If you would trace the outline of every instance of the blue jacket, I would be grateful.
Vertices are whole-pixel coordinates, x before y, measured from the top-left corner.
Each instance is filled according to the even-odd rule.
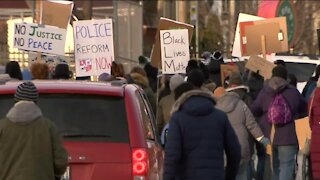
[[[237,173],[238,168],[241,156],[240,144],[234,131],[229,122],[225,113],[215,108],[215,102],[213,98],[210,94],[200,90],[192,90],[182,95],[173,106],[173,112],[168,133],[168,137],[165,150],[164,180],[186,179],[199,180],[212,179],[217,180],[230,179],[234,179]],[[224,149],[227,157],[227,166],[224,170]]]
[[[267,115],[268,109],[274,97],[278,93],[282,93],[286,99],[291,109],[293,119],[290,123],[280,126],[275,126],[275,131],[273,143],[275,145],[297,145],[298,143],[295,126],[294,120],[302,117],[307,115],[307,104],[303,97],[297,89],[289,85],[287,81],[282,78],[274,77],[269,80],[265,82],[265,84],[263,88],[260,92],[257,98],[253,103],[250,108],[253,114],[257,117],[261,117],[259,123],[261,129],[266,137],[270,138],[272,124],[268,122]]]

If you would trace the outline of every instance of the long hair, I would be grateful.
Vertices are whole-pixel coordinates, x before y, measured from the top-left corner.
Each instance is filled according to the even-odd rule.
[[[5,68],[5,72],[7,75],[8,73],[10,77],[15,79],[22,80],[22,75],[19,63],[15,61],[11,61],[7,63]]]

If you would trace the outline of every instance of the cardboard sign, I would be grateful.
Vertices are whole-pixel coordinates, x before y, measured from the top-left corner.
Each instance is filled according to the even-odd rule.
[[[309,123],[309,117],[305,117],[305,118],[295,120],[295,122],[296,132],[299,144],[299,148],[300,150],[304,149],[305,143],[307,139],[311,139],[311,131]]]
[[[160,19],[158,28],[155,39],[155,43],[152,50],[151,55],[151,65],[157,68],[161,69],[161,56],[160,37],[160,30],[182,29],[188,29],[189,40],[189,44],[191,42],[194,26],[189,24],[183,23],[169,19],[160,17]]]
[[[114,61],[114,51],[113,34],[112,19],[102,19],[98,20],[90,20],[78,21],[74,22],[74,31],[75,53],[76,75],[78,77],[86,76],[99,75],[103,73],[111,73],[111,69],[112,61]]]
[[[54,1],[56,2],[48,1],[42,1],[41,16],[41,24],[56,26],[60,28],[67,29],[68,23],[69,25],[70,18],[72,11],[74,3],[69,1],[59,1],[61,2]]]
[[[241,13],[239,13],[238,18],[237,26],[236,28],[235,37],[233,45],[232,56],[237,57],[243,57],[244,55],[243,56],[241,52],[240,33],[240,25],[239,27],[240,22],[254,21],[259,20],[266,19],[264,18],[252,15]]]
[[[245,22],[240,22],[239,24],[240,34],[241,54],[246,56],[247,55],[255,55],[262,54],[262,47],[261,36],[265,36],[266,53],[284,52],[288,50],[288,37],[287,32],[286,17],[279,17],[281,18],[276,18],[261,20]]]
[[[250,70],[257,73],[259,70],[259,74],[264,77],[265,80],[270,78],[272,75],[272,70],[276,65],[269,61],[265,59],[258,56],[251,56],[247,63],[246,62],[245,68],[249,69]]]
[[[237,65],[235,64],[222,64],[220,65],[221,71],[220,69],[221,75],[221,82],[223,83],[226,77],[227,77],[233,72],[239,72],[239,69]]]
[[[189,45],[188,30],[186,29],[177,29],[175,30],[161,30],[160,33],[161,50],[162,68],[162,72],[163,74],[167,74],[186,73],[186,68],[188,64],[189,58],[190,60],[189,49]]]
[[[64,55],[64,50],[66,38],[66,31],[67,30],[51,26],[47,26],[31,23],[14,23],[14,48],[19,48],[17,49],[23,50],[39,52],[48,53],[46,54]]]

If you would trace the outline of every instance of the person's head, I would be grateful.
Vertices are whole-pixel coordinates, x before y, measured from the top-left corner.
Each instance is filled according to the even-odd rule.
[[[212,60],[224,61],[223,60],[223,55],[221,51],[217,50],[213,52],[212,56]]]
[[[277,59],[279,60],[274,61],[274,64],[284,66],[282,67],[286,67],[285,61],[281,59]]]
[[[186,68],[186,71],[187,77],[189,73],[193,70],[198,68],[198,61],[196,60],[190,59],[192,60],[189,60]]]
[[[144,66],[148,61],[148,59],[144,56],[142,55],[138,57],[139,63],[140,65]]]
[[[15,61],[11,61],[7,63],[5,68],[5,72],[7,75],[8,73],[10,77],[15,79],[22,80],[22,75],[19,63]]]
[[[120,63],[116,63],[114,60],[112,63],[111,71],[111,75],[114,77],[124,77],[124,73],[125,75],[123,65]]]
[[[108,73],[103,73],[99,75],[98,80],[99,81],[108,81],[112,80],[112,76]]]
[[[147,77],[147,75],[144,69],[138,66],[134,66],[136,67],[133,67],[130,73],[137,73],[145,77]]]
[[[297,87],[297,77],[293,74],[289,73],[291,74],[288,74],[288,80],[289,84],[295,87]]]
[[[69,65],[67,64],[60,64],[56,65],[53,75],[53,79],[69,79],[71,77],[71,73],[69,69]]]
[[[178,86],[184,82],[184,78],[180,75],[178,74],[173,75],[170,79],[169,84],[169,86],[171,91],[174,92],[174,91]]]
[[[231,87],[233,87],[243,85],[243,80],[240,73],[238,72],[232,72],[229,76],[228,82],[228,86]]]
[[[287,80],[287,76],[288,72],[287,72],[286,68],[281,65],[278,65],[272,69],[272,77],[279,77],[284,79]]]
[[[188,82],[195,86],[195,88],[201,88],[201,87],[203,84],[205,80],[205,78],[201,70],[197,69],[195,69],[191,71],[188,76],[187,81]]]
[[[144,67],[144,69],[146,73],[148,78],[157,79],[158,72],[158,68],[157,68],[153,66],[152,66],[150,62],[147,62]]]
[[[17,88],[14,97],[15,102],[24,101],[28,101],[37,102],[38,100],[38,95],[39,97],[38,91],[36,87],[33,82],[29,81],[21,83]]]
[[[49,68],[47,64],[45,63],[36,62],[31,65],[30,69],[33,79],[48,79],[49,77]]]
[[[174,90],[175,100],[180,99],[178,98],[182,96],[181,95],[185,93],[194,89],[194,86],[191,84],[187,82],[185,82],[181,84]]]

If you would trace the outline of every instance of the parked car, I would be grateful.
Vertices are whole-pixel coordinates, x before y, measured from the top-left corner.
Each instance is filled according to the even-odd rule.
[[[69,166],[64,176],[64,180],[104,180],[108,179],[125,180],[151,180],[162,179],[164,152],[156,131],[154,116],[147,99],[141,88],[136,85],[130,84],[75,81],[50,80],[44,81],[35,80],[34,82],[40,94],[38,104],[42,110],[44,115],[55,123],[63,136],[64,140],[64,144],[69,154]],[[0,85],[0,116],[4,117],[14,102],[13,98],[16,88],[21,82],[17,81],[15,82],[10,82]]]
[[[288,73],[296,74],[294,75],[296,76],[298,81],[297,86],[297,88],[301,93],[306,83],[311,76],[313,76],[316,66],[320,64],[320,57],[315,55],[314,56],[298,55],[277,55],[273,57],[272,62],[277,60],[279,59],[284,60]],[[243,71],[245,66],[244,61],[246,59],[240,58],[235,58],[233,59],[227,59],[224,61],[228,63],[231,62],[235,62],[239,67],[241,71]]]

